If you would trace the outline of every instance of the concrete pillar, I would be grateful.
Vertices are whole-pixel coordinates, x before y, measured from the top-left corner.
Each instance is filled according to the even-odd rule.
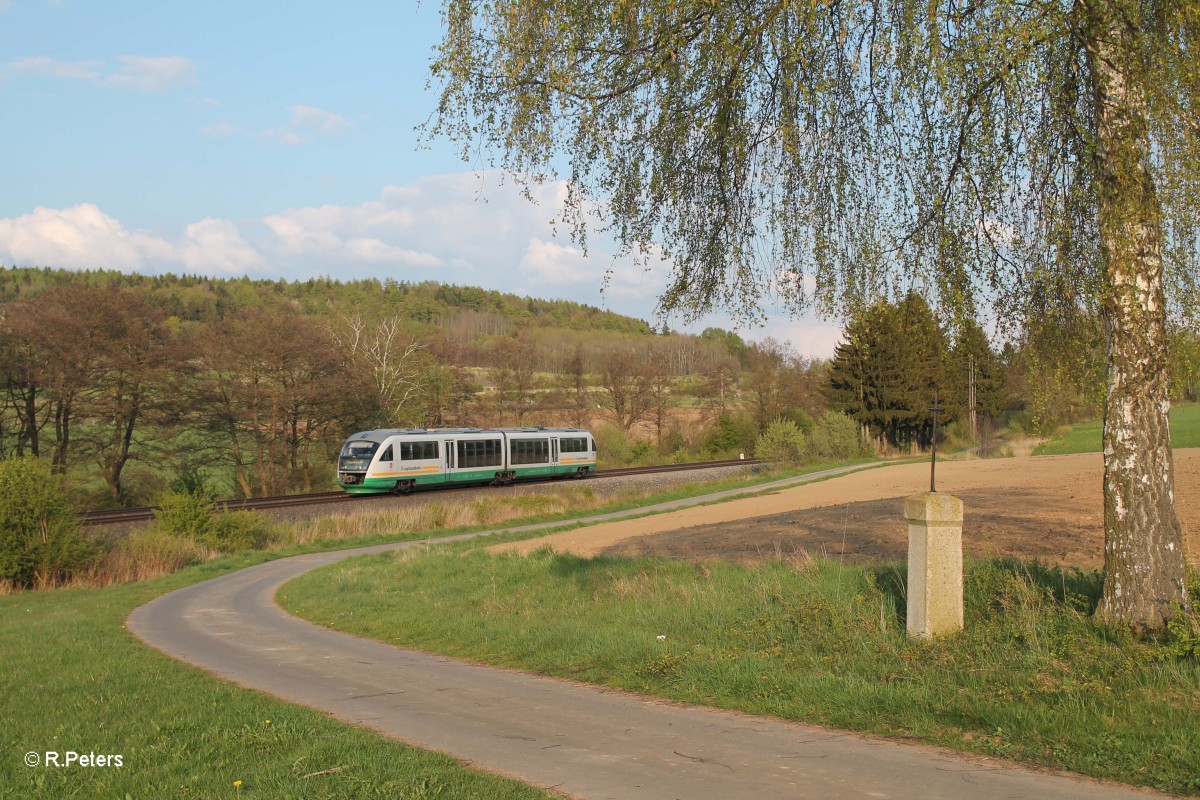
[[[964,627],[962,535],[963,504],[958,498],[940,492],[925,492],[905,498],[905,512],[909,533],[907,603],[907,631],[911,637],[926,638],[955,633]]]

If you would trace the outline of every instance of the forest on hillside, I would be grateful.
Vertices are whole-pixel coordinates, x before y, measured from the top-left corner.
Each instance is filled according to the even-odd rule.
[[[254,497],[333,488],[335,453],[348,433],[373,427],[571,425],[595,430],[605,465],[749,454],[773,422],[784,421],[805,435],[830,411],[854,419],[863,451],[892,452],[925,447],[932,436],[931,399],[936,389],[952,434],[966,441],[991,438],[1000,426],[1042,430],[1097,413],[1103,350],[1097,333],[1086,347],[1059,354],[1026,338],[995,348],[979,325],[966,324],[951,332],[917,296],[873,306],[848,322],[843,342],[831,360],[812,359],[773,339],[754,342],[715,327],[697,335],[656,331],[645,322],[569,301],[535,299],[445,284],[316,279],[298,282],[13,268],[0,270],[0,457],[29,454],[44,459],[64,478],[81,508],[150,503],[161,491],[204,487],[223,496]],[[1194,400],[1200,352],[1194,337],[1179,334],[1175,351],[1176,395]]]

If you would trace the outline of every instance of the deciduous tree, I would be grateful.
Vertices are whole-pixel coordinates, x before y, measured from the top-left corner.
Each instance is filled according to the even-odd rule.
[[[611,412],[615,421],[622,431],[627,432],[638,422],[644,419],[652,407],[654,399],[652,373],[647,356],[628,347],[613,349],[604,355],[601,362],[600,383],[606,409]]]
[[[848,2],[667,0],[584,2],[580,0],[443,0],[446,33],[432,71],[443,89],[431,133],[456,137],[473,158],[482,146],[500,154],[499,165],[527,180],[546,180],[567,165],[566,217],[582,236],[593,212],[630,253],[659,253],[674,266],[661,307],[696,315],[719,304],[755,318],[764,292],[771,289],[794,306],[846,311],[879,294],[915,285],[956,316],[967,316],[982,299],[1009,319],[1054,321],[1098,309],[1108,328],[1108,389],[1105,407],[1105,585],[1099,616],[1141,628],[1160,628],[1187,601],[1181,531],[1174,512],[1165,343],[1166,284],[1191,291],[1196,253],[1200,107],[1200,2],[1156,0],[852,0]]]

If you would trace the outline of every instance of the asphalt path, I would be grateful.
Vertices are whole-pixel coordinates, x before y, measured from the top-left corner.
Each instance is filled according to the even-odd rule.
[[[1162,796],[1126,787],[1028,769],[1019,765],[777,720],[677,704],[565,681],[470,664],[328,630],[286,614],[272,600],[278,587],[303,573],[354,556],[428,544],[420,541],[290,557],[251,567],[164,595],[132,612],[126,626],[151,647],[238,684],[326,712],[339,719],[426,748],[445,752],[480,768],[509,775],[568,796],[601,800],[720,800],[792,798],[1049,798],[1099,800]],[[771,489],[828,476],[821,473],[758,487]],[[665,510],[706,501],[710,496],[663,504]],[[597,516],[597,521],[630,516],[633,511]],[[433,541],[453,541],[487,534],[470,534]],[[552,523],[512,531],[562,526]]]

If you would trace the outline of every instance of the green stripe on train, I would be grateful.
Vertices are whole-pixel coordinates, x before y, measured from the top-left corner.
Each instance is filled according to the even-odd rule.
[[[385,478],[368,478],[361,484],[348,485],[338,484],[349,494],[374,494],[392,491],[398,480],[412,480],[416,486],[469,483],[491,482],[499,469],[493,468],[448,474],[441,473],[422,475],[415,475],[410,478],[399,476],[392,476]],[[510,468],[517,478],[535,477],[551,475],[574,475],[582,465],[593,469],[595,464],[574,464],[572,465],[550,465],[518,466]]]

